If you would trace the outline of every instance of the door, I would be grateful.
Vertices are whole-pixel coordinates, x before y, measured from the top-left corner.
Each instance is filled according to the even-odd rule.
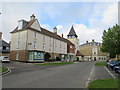
[[[96,57],[94,57],[94,61],[96,61]]]
[[[19,60],[19,54],[17,52],[16,56],[16,60]]]

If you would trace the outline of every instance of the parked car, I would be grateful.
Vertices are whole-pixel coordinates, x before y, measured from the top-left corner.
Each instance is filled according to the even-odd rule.
[[[10,62],[9,57],[5,56],[0,56],[0,61],[3,62]]]
[[[119,65],[117,66],[116,66],[113,68],[115,72],[118,72],[120,69],[120,65]]]
[[[120,61],[116,61],[116,62],[111,63],[110,62],[109,67],[112,69],[112,71],[115,66],[119,66],[120,65]]]
[[[114,61],[112,60],[105,60],[108,62]]]
[[[120,75],[120,69],[119,69],[117,71]]]
[[[110,67],[110,64],[117,62],[116,60],[109,60],[107,64],[107,67]]]

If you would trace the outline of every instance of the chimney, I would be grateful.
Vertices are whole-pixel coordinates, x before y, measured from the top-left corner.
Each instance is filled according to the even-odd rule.
[[[33,13],[31,17],[30,15],[30,20],[34,20],[35,19],[35,15]]]
[[[2,32],[0,32],[0,39],[2,39]]]
[[[53,33],[57,34],[57,28],[55,26],[53,29]]]
[[[94,42],[94,39],[92,39],[92,42]]]
[[[62,36],[63,38],[63,33]]]
[[[85,42],[88,43],[88,41]]]

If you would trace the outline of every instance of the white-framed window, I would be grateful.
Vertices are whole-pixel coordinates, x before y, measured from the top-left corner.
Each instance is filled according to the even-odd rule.
[[[17,44],[16,48],[19,48],[20,44],[19,40],[18,42],[17,40]]]
[[[49,50],[50,52],[52,49],[52,45],[50,43]]]
[[[61,40],[60,42],[60,49],[61,47]]]
[[[45,43],[43,43],[43,50],[45,50]]]
[[[93,53],[96,54],[96,52]]]
[[[50,41],[49,41],[51,45],[52,40],[50,36]]]
[[[34,37],[37,38],[37,32],[34,32]]]
[[[34,41],[34,48],[37,48],[37,41]]]
[[[43,35],[43,42],[45,42],[45,35]]]
[[[18,24],[18,30],[23,28],[23,21],[19,21]]]
[[[20,32],[18,32],[18,40],[20,37]]]
[[[9,47],[6,47],[7,50],[9,50]]]

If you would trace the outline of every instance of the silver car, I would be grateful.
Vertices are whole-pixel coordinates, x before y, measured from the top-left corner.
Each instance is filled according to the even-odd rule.
[[[0,56],[0,61],[3,62],[10,62],[9,57],[5,56]]]

